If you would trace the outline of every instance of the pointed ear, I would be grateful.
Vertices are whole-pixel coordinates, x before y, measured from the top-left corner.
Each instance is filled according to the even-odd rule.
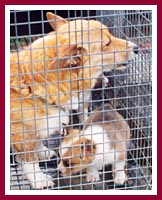
[[[61,17],[50,12],[47,12],[46,15],[48,21],[49,19],[49,23],[52,28],[54,31],[58,29],[60,27],[68,22],[68,21]]]
[[[58,59],[50,63],[52,64],[49,65],[49,69],[52,70],[60,68],[69,68],[71,67],[75,69],[76,66],[83,66],[83,64],[87,61],[88,57],[87,54],[87,50],[83,47],[75,45],[70,45],[72,46],[65,46],[59,47],[58,52]]]
[[[67,126],[63,128],[63,130],[62,135],[65,136],[69,135],[71,133],[72,129],[69,127]]]
[[[96,146],[95,145],[91,140],[87,139],[86,138],[84,144],[83,142],[81,147],[82,151],[82,154],[86,156],[94,155],[96,150]]]
[[[81,65],[84,66],[84,64],[88,61],[89,57],[88,55],[88,51],[85,47],[78,45],[77,46],[77,56],[80,57],[81,62],[82,60]]]

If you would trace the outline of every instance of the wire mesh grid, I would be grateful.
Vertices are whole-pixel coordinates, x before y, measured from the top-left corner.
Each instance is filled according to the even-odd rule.
[[[115,36],[119,38],[126,39],[138,45],[138,53],[133,61],[124,69],[118,70],[114,68],[109,71],[102,69],[103,75],[108,80],[107,84],[103,88],[103,79],[97,79],[96,83],[91,91],[91,96],[89,101],[88,110],[90,113],[99,107],[108,103],[112,105],[113,109],[120,113],[130,126],[130,141],[127,147],[126,172],[128,180],[121,184],[115,184],[113,176],[113,170],[111,165],[107,165],[100,169],[100,180],[96,182],[87,182],[86,177],[86,171],[84,170],[80,173],[63,177],[58,170],[58,164],[60,161],[60,156],[49,159],[39,160],[39,166],[45,175],[45,180],[47,183],[47,175],[51,176],[55,186],[43,188],[45,189],[64,190],[105,190],[109,189],[124,190],[152,190],[152,180],[151,176],[152,172],[152,121],[151,117],[152,99],[152,71],[152,58],[151,54],[152,32],[152,12],[148,10],[120,10],[102,11],[98,10],[96,11],[66,11],[66,16],[64,11],[65,18],[69,20],[83,19],[88,20],[93,19],[99,21],[109,27],[109,31]],[[11,14],[12,23],[10,25],[14,31],[14,36],[11,36],[10,41],[11,53],[19,52],[17,54],[28,49],[32,50],[31,43],[48,34],[45,29],[45,25],[49,23],[45,17],[46,11],[39,11],[39,21],[36,17],[32,22],[31,17],[35,11],[19,11],[13,10]],[[25,190],[34,189],[29,183],[23,170],[23,162],[17,163],[16,158],[19,153],[11,148],[10,160],[11,160],[10,173],[10,190]],[[43,144],[50,149],[55,149],[58,154],[58,148],[63,138],[58,131],[53,131],[53,134],[47,133],[47,138],[43,140]],[[84,126],[84,124],[80,124],[77,117],[78,113],[74,111],[70,113],[70,125],[76,128]],[[11,98],[11,100],[20,99],[20,103],[24,99],[22,91],[20,97]],[[39,33],[33,34],[37,26],[35,25],[39,25]],[[21,35],[21,29],[24,29],[24,25],[28,31]],[[20,108],[20,113],[23,109],[22,102],[18,109],[14,111],[16,113]],[[32,118],[28,121],[35,124],[34,127],[38,127]],[[62,15],[61,11],[53,11],[53,13]],[[71,97],[70,108],[74,102]],[[34,116],[36,117],[38,111],[34,110]],[[18,88],[24,88],[22,82]],[[42,104],[47,110],[47,102],[46,105]],[[83,96],[80,101],[85,101]],[[25,132],[26,128],[20,128]],[[46,117],[50,117],[47,112],[43,111],[47,113]],[[24,143],[18,140],[17,143]],[[13,122],[11,118],[11,128]],[[11,147],[15,144],[11,142]],[[45,40],[41,41],[44,45]],[[34,84],[34,78],[31,83]],[[47,124],[46,129],[50,127]],[[61,131],[60,125],[57,125]],[[27,16],[22,19],[23,15]],[[60,115],[60,111],[56,114]],[[27,171],[29,174],[33,172]],[[31,61],[32,59],[32,52],[31,54]],[[41,102],[39,108],[41,108]],[[29,62],[34,63],[34,61]],[[21,119],[23,120],[23,115]]]

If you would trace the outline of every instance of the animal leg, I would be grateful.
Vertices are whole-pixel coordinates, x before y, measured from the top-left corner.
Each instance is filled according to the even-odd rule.
[[[16,133],[11,136],[11,141],[13,145],[14,151],[18,153],[17,156],[19,163],[20,161],[22,162],[22,166],[23,172],[26,176],[31,186],[36,189],[41,189],[45,187],[53,187],[54,183],[52,182],[50,177],[42,172],[39,166],[37,154],[36,149],[36,140],[38,139],[34,132],[27,132],[25,133]]]

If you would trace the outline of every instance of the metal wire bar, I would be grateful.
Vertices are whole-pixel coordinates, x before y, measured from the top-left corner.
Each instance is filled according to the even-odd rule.
[[[89,113],[93,112],[95,109],[108,103],[112,105],[114,110],[121,114],[130,126],[131,138],[124,141],[131,141],[127,149],[126,166],[125,166],[128,179],[124,184],[116,184],[113,179],[113,170],[111,165],[106,165],[100,172],[100,180],[94,183],[86,181],[86,171],[82,171],[72,176],[62,177],[58,171],[58,166],[59,158],[53,157],[49,160],[45,159],[38,161],[40,169],[47,175],[51,176],[56,186],[44,188],[50,190],[108,190],[112,189],[119,190],[152,190],[152,180],[151,176],[152,172],[152,104],[152,51],[151,47],[152,39],[152,12],[149,10],[115,10],[77,11],[66,11],[66,20],[72,20],[81,19],[81,28],[83,25],[83,20],[88,20],[88,31],[89,37],[88,42],[84,40],[82,30],[81,39],[82,46],[88,45],[88,51],[87,56],[90,58],[93,53],[96,56],[101,55],[103,60],[104,53],[98,52],[90,53],[90,30],[89,20],[95,19],[108,26],[110,31],[114,36],[132,41],[139,46],[139,52],[135,59],[128,68],[121,70],[116,69],[116,61],[114,61],[114,69],[110,71],[102,71],[103,76],[109,80],[105,88],[103,81],[95,85],[93,89],[88,89],[91,93],[91,97],[89,101]],[[32,14],[37,11],[15,10],[10,12],[14,18],[9,26],[15,29],[15,36],[10,36],[10,41],[11,53],[16,52],[18,56],[20,51],[34,51],[38,48],[32,49],[31,44],[38,39],[47,35],[46,28],[47,21],[45,17],[45,11],[40,12],[39,20],[32,21]],[[48,148],[47,153],[50,157],[50,149],[55,150],[58,154],[58,148],[63,138],[56,130],[51,136],[50,119],[54,118],[48,114],[48,104],[44,105],[45,110],[45,114],[40,120],[46,120],[46,126],[41,128],[37,127],[37,110],[44,107],[36,103],[39,97],[23,97],[20,91],[20,97],[12,98],[12,100],[21,100],[20,107],[12,111],[13,113],[22,112],[22,116],[20,120],[12,120],[11,123],[29,123],[32,119],[25,119],[24,115],[24,111],[30,111],[32,108],[24,108],[22,103],[24,99],[32,100],[34,105],[34,120],[33,118],[35,138],[37,138],[37,132],[47,131],[47,139],[36,139],[36,143],[43,142],[44,146]],[[11,143],[11,156],[10,172],[11,176],[10,187],[11,190],[28,190],[33,189],[26,178],[22,169],[24,165],[16,163],[15,156],[20,156],[23,152],[13,152],[13,147],[16,143]],[[34,72],[34,64],[41,61],[35,60],[30,52],[31,72],[24,72],[23,75],[31,75],[32,83],[26,84],[26,87],[31,87],[33,91],[34,87],[43,85],[46,91],[51,83],[35,83],[34,74],[42,74],[47,81],[47,73],[51,73],[56,72],[58,81],[61,72],[66,69],[59,69],[59,60],[62,60],[57,53],[56,60],[57,65],[56,69],[47,71],[45,63],[42,71]],[[73,111],[70,116],[70,121],[69,126],[76,127],[81,129],[84,124],[80,124],[77,115],[80,114]],[[58,98],[62,95],[60,87],[60,83],[68,84],[69,80],[65,79],[56,83],[58,86]],[[70,25],[68,31],[76,35],[75,42],[76,46],[80,43],[77,37],[77,24],[75,24],[75,30],[70,30]],[[72,109],[74,103],[73,94],[71,91],[70,96],[70,103],[64,103]],[[45,51],[54,46],[43,47],[43,57],[42,62],[46,63]],[[23,26],[27,27],[27,31],[22,35],[18,34]],[[68,60],[70,55],[70,62],[77,57],[69,54],[63,57]],[[82,97],[78,100],[81,102],[85,101],[87,93],[83,93]],[[56,49],[60,47],[57,40],[59,33],[56,29]],[[79,99],[80,93],[85,89],[82,81],[82,89],[78,89],[77,94]],[[33,34],[33,31],[38,25],[40,29],[39,33]],[[22,126],[23,134],[30,133],[32,129],[26,130]],[[24,87],[19,80],[19,86],[13,86],[14,89],[18,88],[20,89]],[[11,76],[17,76],[20,80],[20,68],[19,71]],[[50,95],[46,93],[44,97],[48,103]],[[59,116],[59,123],[57,126],[61,132],[61,119]],[[61,11],[53,10],[53,13],[60,15]],[[19,18],[25,14],[27,19],[20,20]],[[101,35],[100,41],[94,41],[102,43],[104,37]],[[84,72],[83,73],[81,79],[86,80]],[[70,73],[70,80],[76,81]],[[28,61],[21,63],[21,61],[17,64],[28,64]],[[103,140],[102,145],[110,143]],[[37,148],[36,153],[44,151]],[[16,132],[12,131],[11,135],[22,132]],[[43,39],[42,45],[45,46],[45,39]],[[84,66],[85,71],[90,66]],[[89,65],[93,64],[89,58]],[[53,61],[53,58],[49,58],[48,61]],[[71,81],[70,92],[73,86]],[[92,84],[93,80],[92,78],[89,83]],[[58,113],[61,116],[61,108]],[[63,44],[62,48],[68,46]],[[67,36],[70,41],[70,34]],[[28,153],[35,153],[29,150]],[[70,48],[72,41],[68,45]],[[102,61],[102,66],[104,69],[104,64]],[[58,104],[61,105],[60,98]],[[115,163],[119,162],[115,158]],[[21,141],[16,144],[24,143]],[[70,94],[65,91],[64,94]],[[74,152],[75,146],[72,146]],[[82,113],[86,114],[87,110]],[[62,116],[66,117],[66,113]]]

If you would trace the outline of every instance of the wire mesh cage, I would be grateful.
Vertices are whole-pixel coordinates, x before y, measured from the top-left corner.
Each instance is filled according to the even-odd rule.
[[[152,190],[152,184],[152,61],[152,10],[109,10],[59,11],[30,10],[26,11],[10,10],[11,28],[10,36],[11,66],[11,89],[10,93],[11,99],[11,120],[10,181],[10,190],[29,190],[33,189],[56,190]],[[74,155],[78,146],[82,152],[81,143],[76,146],[76,136],[68,136],[68,130],[79,130],[79,138],[87,136],[89,140],[94,142],[93,146],[94,155],[86,155],[85,160],[79,151],[80,159]],[[108,163],[105,150],[110,146],[117,146],[111,136],[118,138],[118,131],[125,132],[126,136],[115,142],[124,142],[125,150],[114,147],[113,162]],[[119,161],[116,152],[126,152],[123,170],[126,177],[124,181],[116,181],[118,170],[114,168]],[[98,161],[102,166],[92,176],[88,182],[87,175],[87,167],[94,164],[97,153],[103,158]],[[63,161],[64,148],[73,155],[66,157],[65,167],[72,171],[67,175],[59,166]],[[114,119],[116,124],[121,121],[129,125],[130,131],[123,125],[117,130],[116,125],[110,126]],[[102,111],[101,124],[92,117],[98,110]],[[118,63],[118,56],[121,52],[125,55],[127,62]],[[75,165],[78,158],[81,166],[85,164],[84,168],[79,167],[78,173],[72,173],[75,169]],[[46,18],[46,12],[51,12],[63,18]],[[106,120],[105,112],[121,117]],[[118,38],[125,42],[125,52]],[[92,146],[84,146],[85,150],[92,151]],[[107,35],[109,39],[106,43],[106,47],[102,46]],[[113,62],[105,61],[107,56],[112,58]],[[89,125],[91,128],[90,135],[86,136]],[[130,59],[131,51],[134,51],[134,59]],[[49,88],[54,84],[57,92]],[[108,140],[105,139],[107,132],[110,132]],[[96,141],[103,139],[101,143],[96,145]],[[67,22],[74,21],[73,27]],[[93,70],[97,71],[95,76],[92,76]],[[108,27],[111,37],[106,33]],[[97,22],[97,24],[91,26],[91,22]],[[42,171],[44,180],[40,178]],[[38,75],[39,82],[34,78]],[[51,38],[50,44],[46,38]],[[108,111],[106,105],[111,105]],[[43,67],[39,70],[40,62]],[[84,102],[87,110],[82,106]],[[100,73],[97,72],[100,64]],[[95,37],[91,35],[94,30]],[[87,125],[89,119],[93,120]],[[102,147],[102,152],[97,152]],[[61,100],[64,94],[65,100]],[[101,50],[97,51],[99,45]],[[53,54],[48,56],[47,52]],[[75,50],[76,45],[80,46]],[[87,67],[84,60],[87,60]],[[119,168],[121,172],[121,163]],[[53,22],[54,26],[50,26]],[[83,161],[87,161],[86,165]]]

